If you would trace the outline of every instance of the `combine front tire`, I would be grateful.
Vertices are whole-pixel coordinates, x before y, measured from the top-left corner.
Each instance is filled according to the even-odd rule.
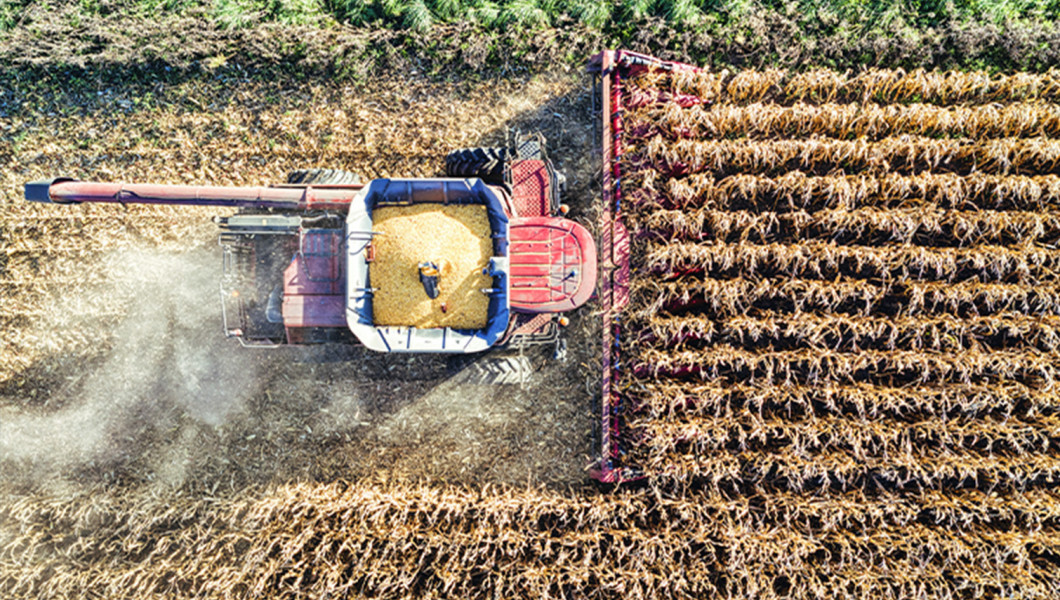
[[[317,169],[303,169],[294,171],[289,174],[287,180],[287,184],[302,185],[337,185],[356,184],[361,183],[361,178],[357,175],[344,170],[315,168]]]
[[[446,176],[466,178],[470,177],[479,178],[487,183],[500,185],[504,183],[504,170],[506,161],[512,157],[507,148],[478,147],[458,150],[450,153],[446,158]]]

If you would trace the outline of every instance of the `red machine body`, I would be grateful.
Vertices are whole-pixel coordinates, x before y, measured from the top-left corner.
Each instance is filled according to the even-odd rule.
[[[161,184],[135,184],[79,181],[67,178],[58,178],[52,181],[27,183],[26,200],[62,204],[95,203],[189,205],[300,211],[344,211],[363,185],[321,186],[302,186],[238,187],[167,185]]]
[[[344,272],[341,262],[343,239],[341,233],[333,231],[314,231],[300,236],[300,248],[283,273],[283,293],[282,316],[289,340],[293,337],[297,339],[297,329],[315,327],[346,327],[345,311],[346,307]]]
[[[509,226],[510,249],[511,305],[513,310],[532,313],[569,311],[585,303],[594,292],[596,277],[595,247],[589,233],[577,223],[561,218],[540,216],[513,219]]]
[[[617,483],[642,479],[641,471],[623,463],[622,430],[625,409],[622,394],[617,385],[621,370],[620,341],[622,333],[622,313],[629,301],[630,275],[630,242],[622,208],[621,169],[623,121],[623,109],[638,104],[637,90],[626,90],[624,80],[637,73],[649,69],[665,71],[699,71],[696,67],[679,62],[663,61],[644,54],[620,50],[601,52],[591,59],[588,69],[594,78],[594,110],[600,113],[601,133],[603,202],[600,217],[600,255],[598,265],[600,281],[600,310],[603,320],[601,398],[600,424],[597,440],[600,444],[599,460],[592,470],[592,476],[601,482]],[[702,100],[691,97],[678,99],[679,103],[696,103]]]
[[[288,184],[265,187],[229,187],[85,182],[63,178],[26,184],[27,200],[60,204],[95,203],[197,205],[239,208],[241,213],[216,220],[222,226],[221,242],[226,251],[222,301],[227,335],[238,338],[244,345],[275,345],[347,340],[348,308],[345,245],[355,243],[337,221],[326,223],[329,214],[343,215],[366,186],[359,183],[323,184]],[[591,235],[583,226],[561,217],[556,173],[540,148],[535,146],[528,157],[514,157],[505,164],[504,179],[486,183],[500,198],[509,223],[508,242],[510,316],[508,330],[501,343],[553,341],[558,337],[558,314],[585,304],[594,293],[596,280],[596,249]]]

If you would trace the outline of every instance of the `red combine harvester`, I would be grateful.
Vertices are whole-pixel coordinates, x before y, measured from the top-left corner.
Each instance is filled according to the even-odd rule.
[[[26,200],[62,204],[94,202],[198,205],[239,208],[234,216],[217,218],[223,251],[222,306],[226,334],[251,347],[357,341],[380,352],[473,353],[500,346],[514,346],[557,341],[561,314],[581,306],[593,295],[596,281],[596,248],[587,229],[558,215],[567,212],[559,200],[564,178],[555,171],[539,137],[519,142],[516,148],[472,148],[451,153],[446,160],[447,179],[378,179],[365,184],[349,172],[317,169],[291,173],[286,184],[267,187],[211,187],[83,182],[65,178],[29,183],[25,189]],[[373,284],[373,264],[380,264],[381,233],[373,228],[373,216],[389,207],[412,207],[420,204],[428,209],[455,206],[481,206],[490,227],[481,240],[488,262],[475,277],[488,285],[468,292],[482,309],[473,326],[418,327],[411,323],[377,322],[373,305],[382,291]],[[456,286],[429,261],[420,265],[424,290],[390,290],[390,295],[438,294],[438,287]]]
[[[594,112],[599,112],[603,192],[598,251],[588,230],[560,216],[567,210],[558,202],[564,178],[554,170],[540,139],[518,142],[515,148],[477,148],[453,152],[446,158],[446,179],[380,179],[364,184],[348,172],[316,169],[291,173],[286,184],[251,188],[198,187],[140,184],[87,183],[64,178],[26,184],[26,200],[64,204],[94,202],[204,205],[239,208],[234,216],[217,219],[224,258],[221,292],[226,335],[252,346],[358,341],[377,351],[466,354],[496,348],[558,341],[562,313],[580,307],[596,293],[603,327],[599,425],[594,428],[598,451],[591,476],[607,484],[644,478],[636,467],[625,462],[624,402],[620,391],[622,315],[630,297],[630,238],[624,223],[621,186],[622,112],[627,100],[622,81],[644,69],[681,70],[697,68],[627,51],[604,51],[591,59]],[[376,323],[372,274],[379,234],[374,228],[373,212],[379,208],[420,204],[484,206],[489,217],[492,252],[484,272],[492,283],[480,291],[489,298],[485,326],[473,329]],[[420,264],[426,295],[432,294],[436,264]]]

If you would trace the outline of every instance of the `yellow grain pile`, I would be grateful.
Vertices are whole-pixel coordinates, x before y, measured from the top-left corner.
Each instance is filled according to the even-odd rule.
[[[486,327],[489,297],[480,290],[491,287],[492,280],[482,273],[492,255],[491,231],[485,205],[463,206],[432,204],[376,208],[373,215],[373,230],[381,234],[375,238],[375,258],[370,267],[371,285],[376,288],[373,304],[373,319],[376,325],[412,326],[420,328],[449,327],[463,329],[480,329]],[[429,299],[419,278],[418,265],[422,262],[432,262],[439,267],[439,295]]]

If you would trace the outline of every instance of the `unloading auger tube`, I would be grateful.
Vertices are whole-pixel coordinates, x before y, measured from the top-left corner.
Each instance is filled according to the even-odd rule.
[[[453,173],[447,178],[409,179],[377,179],[364,184],[354,181],[325,184],[294,183],[264,187],[232,187],[86,182],[64,177],[25,184],[26,200],[54,204],[102,203],[207,206],[239,210],[233,216],[215,217],[222,249],[221,304],[225,335],[245,345],[273,347],[286,344],[359,343],[372,350],[384,352],[475,353],[497,346],[556,342],[563,313],[578,308],[592,297],[596,280],[596,251],[591,234],[582,226],[561,216],[548,162],[539,154],[512,161],[513,183],[491,185],[479,178]],[[377,264],[373,213],[376,208],[418,204],[484,206],[490,226],[490,258],[483,272],[490,282],[480,289],[487,297],[485,325],[477,328],[423,327],[377,323],[375,305],[378,290],[369,274]]]
[[[99,203],[184,205],[269,209],[288,211],[328,211],[347,212],[351,202],[364,186],[360,184],[328,185],[285,185],[265,187],[234,187],[84,182],[66,178],[55,179],[26,183],[25,198],[29,201],[60,204]]]

